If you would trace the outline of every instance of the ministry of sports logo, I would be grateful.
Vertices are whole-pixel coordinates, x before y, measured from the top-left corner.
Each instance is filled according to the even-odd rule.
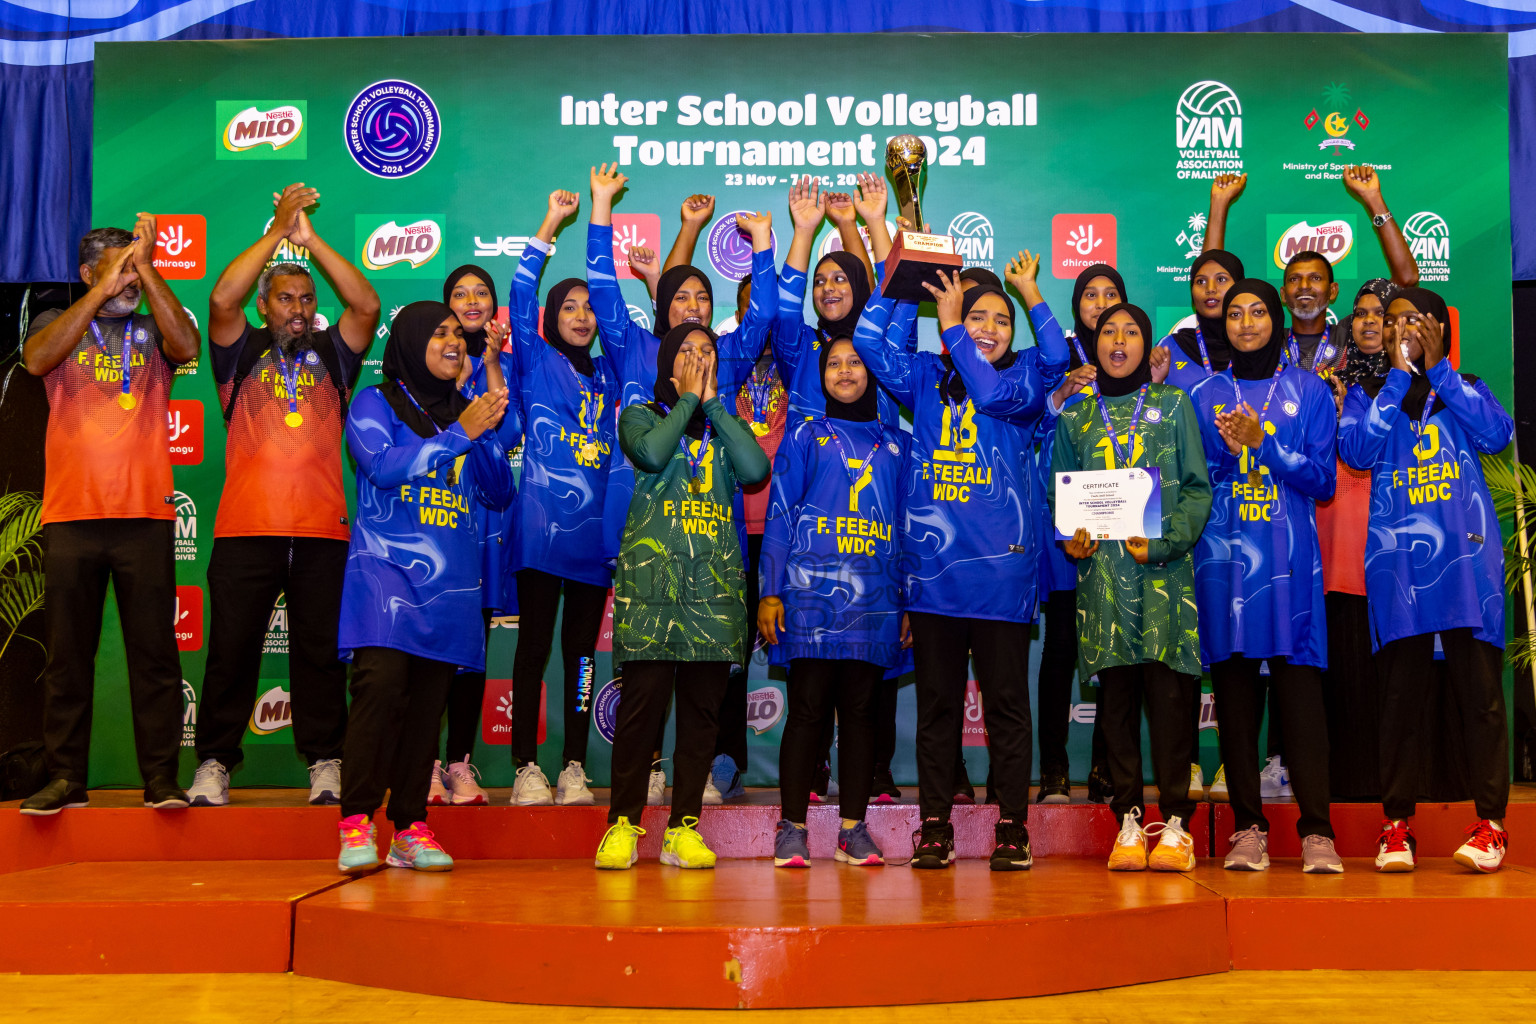
[[[1237,94],[1225,84],[1214,80],[1203,80],[1187,87],[1177,101],[1175,122],[1178,157],[1175,176],[1180,179],[1210,179],[1223,172],[1242,172],[1242,107]]]
[[[955,239],[957,253],[961,255],[966,267],[991,267],[994,259],[994,244],[993,229],[989,220],[981,213],[968,211],[958,214],[950,223],[947,233]]]
[[[381,178],[404,178],[420,170],[430,162],[440,142],[441,124],[437,108],[429,95],[414,84],[401,80],[385,80],[371,84],[361,91],[349,106],[344,124],[347,149],[355,161],[367,172]]]
[[[1410,216],[1402,225],[1403,234],[1417,263],[1420,282],[1448,282],[1450,277],[1450,241],[1448,224],[1442,217],[1433,212],[1423,211]]]
[[[174,560],[179,561],[195,561],[197,554],[197,510],[195,504],[189,495],[178,490],[174,493],[175,509],[174,542]]]

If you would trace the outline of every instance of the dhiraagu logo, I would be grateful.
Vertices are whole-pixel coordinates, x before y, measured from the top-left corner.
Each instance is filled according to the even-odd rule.
[[[305,128],[308,101],[256,100],[217,100],[216,105],[216,129],[215,158],[221,160],[301,160],[307,158],[307,135]]]

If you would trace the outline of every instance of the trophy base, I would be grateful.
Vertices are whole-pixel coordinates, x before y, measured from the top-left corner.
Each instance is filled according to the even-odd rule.
[[[881,294],[888,298],[913,301],[930,301],[934,297],[922,284],[940,285],[940,275],[958,272],[963,266],[963,257],[954,251],[954,243],[951,237],[904,231],[898,233],[885,264],[885,278],[881,287]]]

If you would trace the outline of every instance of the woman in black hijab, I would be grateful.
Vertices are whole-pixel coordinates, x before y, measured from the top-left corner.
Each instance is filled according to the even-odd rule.
[[[1191,264],[1190,275],[1191,302],[1196,318],[1196,325],[1181,328],[1159,343],[1170,350],[1171,359],[1154,372],[1155,381],[1168,383],[1188,393],[1204,378],[1227,367],[1232,360],[1224,323],[1223,301],[1232,284],[1246,276],[1242,262],[1236,255],[1219,248],[1200,253]]]
[[[1080,360],[1094,339],[1094,331],[1102,315],[1109,307],[1128,301],[1123,279],[1116,269],[1103,262],[1089,266],[1079,273],[1074,283],[1072,297],[1073,335],[1077,342],[1073,347]],[[1087,361],[1092,361],[1091,354]]]

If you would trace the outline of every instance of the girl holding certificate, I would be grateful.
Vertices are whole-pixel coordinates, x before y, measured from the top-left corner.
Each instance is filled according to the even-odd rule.
[[[1318,544],[1315,503],[1334,495],[1336,416],[1331,388],[1313,373],[1285,363],[1285,312],[1276,289],[1264,281],[1248,279],[1235,282],[1224,297],[1225,334],[1231,345],[1230,367],[1201,380],[1191,391],[1213,488],[1211,515],[1193,553],[1202,658],[1209,666],[1221,719],[1219,738],[1236,825],[1224,866],[1229,870],[1264,871],[1269,865],[1266,822],[1261,801],[1257,746],[1266,688],[1260,674],[1261,662],[1268,662],[1276,713],[1288,739],[1287,760],[1300,814],[1297,824],[1305,873],[1342,872],[1329,821],[1328,751],[1321,674],[1328,658],[1322,565]]]
[[[1065,547],[1078,564],[1079,676],[1099,675],[1099,710],[1114,788],[1111,804],[1121,825],[1109,863],[1110,870],[1191,871],[1195,865],[1193,842],[1185,826],[1196,808],[1188,793],[1190,748],[1201,667],[1191,550],[1210,513],[1211,491],[1198,424],[1188,397],[1176,388],[1152,383],[1150,357],[1153,342],[1150,319],[1139,307],[1121,303],[1106,309],[1099,319],[1090,355],[1096,367],[1093,397],[1063,410],[1053,444],[1052,507],[1062,504],[1058,476],[1083,470],[1158,469],[1160,476],[1160,538],[1130,537],[1100,545],[1079,527]],[[1145,700],[1163,824],[1143,829],[1140,721]],[[1162,836],[1149,858],[1145,835],[1160,831]]]

